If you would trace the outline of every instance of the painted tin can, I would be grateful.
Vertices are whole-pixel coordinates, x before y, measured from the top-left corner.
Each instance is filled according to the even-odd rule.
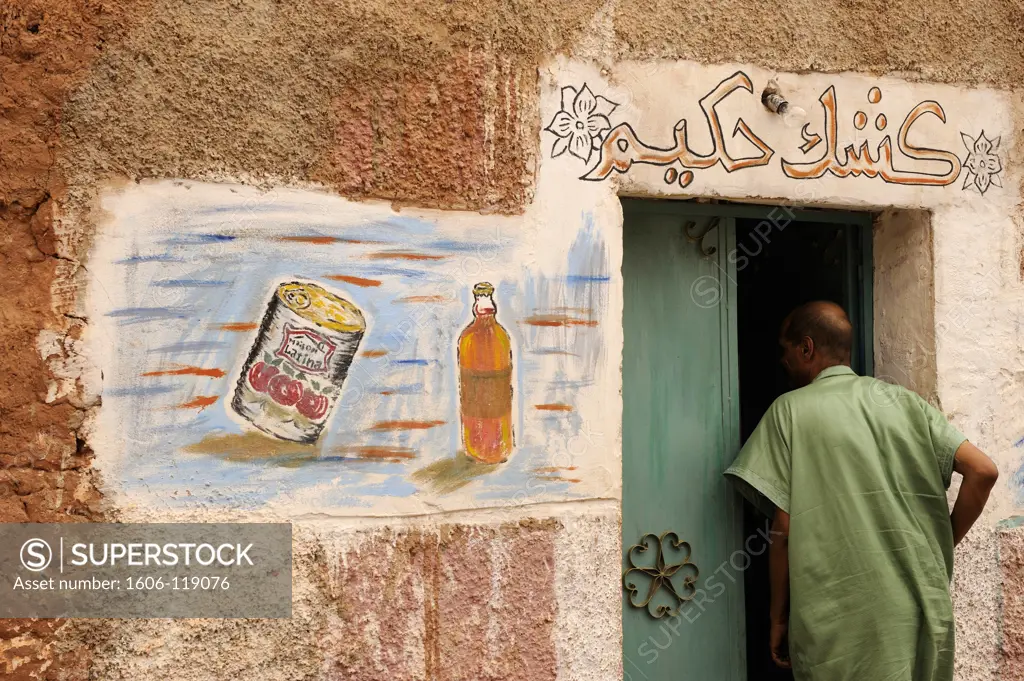
[[[248,356],[241,370],[231,404],[233,410],[257,428],[280,439],[313,444],[319,437],[339,401],[345,378],[366,329],[363,313],[351,302],[315,283],[292,281],[278,286],[270,302]]]

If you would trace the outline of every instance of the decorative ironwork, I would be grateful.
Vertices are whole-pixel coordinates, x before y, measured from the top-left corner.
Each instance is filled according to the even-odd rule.
[[[652,617],[660,618],[667,614],[672,617],[678,614],[680,605],[694,598],[696,591],[695,584],[699,575],[696,565],[690,561],[691,547],[689,543],[681,540],[675,532],[667,531],[659,536],[652,533],[643,534],[639,543],[631,546],[627,552],[627,559],[629,566],[623,573],[623,586],[629,593],[628,600],[633,607],[646,608]],[[648,538],[653,538],[656,551],[655,559],[652,566],[637,565],[634,553],[646,553],[650,548]],[[685,548],[685,555],[681,562],[667,563],[663,546],[666,540],[670,541],[672,549],[679,550]],[[646,575],[651,580],[646,596],[641,602],[636,602],[640,589],[635,582],[635,577],[640,574]],[[675,608],[662,604],[652,604],[653,599],[663,587],[676,601]],[[684,578],[681,586],[682,596],[671,578],[686,566],[692,568],[693,574]]]
[[[687,239],[691,242],[699,243],[699,248],[704,256],[710,256],[715,254],[718,249],[716,244],[717,236],[716,230],[720,225],[720,220],[717,216],[710,219],[706,227],[701,231],[695,221],[689,220],[684,224],[683,231]]]

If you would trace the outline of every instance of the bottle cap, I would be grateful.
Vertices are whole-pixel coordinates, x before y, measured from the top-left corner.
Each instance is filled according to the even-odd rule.
[[[476,284],[473,288],[473,292],[475,296],[492,295],[494,291],[494,286],[487,282],[482,282]]]

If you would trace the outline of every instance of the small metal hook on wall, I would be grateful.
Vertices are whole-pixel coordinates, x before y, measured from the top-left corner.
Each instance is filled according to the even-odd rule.
[[[717,229],[719,226],[720,218],[714,216],[708,223],[708,227],[701,232],[697,227],[697,223],[691,220],[686,222],[683,227],[684,233],[689,241],[700,244],[701,253],[705,256],[710,256],[717,253]]]

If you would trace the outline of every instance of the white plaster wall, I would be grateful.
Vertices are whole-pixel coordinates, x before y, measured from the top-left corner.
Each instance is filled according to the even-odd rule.
[[[396,547],[384,565],[367,557],[372,548],[407,533],[441,537],[450,526],[485,535],[505,525],[536,521],[555,524],[541,539],[551,543],[553,579],[547,593],[534,594],[539,601],[556,604],[552,641],[540,641],[555,652],[559,680],[602,680],[620,677],[619,534],[621,383],[621,208],[614,194],[599,193],[587,204],[557,200],[534,203],[524,216],[503,217],[453,212],[404,210],[400,214],[383,204],[352,203],[310,188],[277,187],[268,192],[241,185],[215,185],[182,181],[150,183],[109,192],[103,199],[106,218],[90,258],[90,281],[85,308],[92,322],[85,338],[88,390],[100,394],[117,379],[139,373],[130,345],[149,347],[164,343],[164,331],[121,327],[110,313],[127,305],[134,286],[149,286],[148,280],[123,281],[118,263],[134,255],[134,236],[150,231],[157,240],[171,233],[176,211],[201,210],[229,198],[244,229],[254,231],[260,219],[248,210],[282,210],[268,221],[277,230],[297,204],[307,206],[300,218],[329,233],[338,215],[364,224],[400,216],[436,223],[444,238],[457,239],[482,228],[514,240],[513,256],[493,262],[470,278],[500,280],[527,271],[558,271],[581,224],[589,220],[603,236],[613,280],[600,329],[606,346],[592,387],[580,391],[577,412],[583,416],[580,432],[547,440],[552,454],[568,451],[583,495],[561,498],[543,485],[529,485],[507,497],[477,499],[473,485],[452,493],[379,499],[371,505],[337,505],[327,502],[322,490],[336,482],[327,477],[320,486],[277,494],[271,501],[253,506],[237,489],[173,471],[162,489],[132,480],[131,458],[159,460],[165,452],[138,446],[127,417],[132,405],[110,394],[94,415],[87,436],[104,483],[103,493],[122,522],[214,521],[290,521],[294,529],[293,618],[287,621],[131,621],[123,624],[95,650],[96,669],[105,679],[174,678],[231,679],[240,675],[258,679],[347,678],[340,670],[363,665],[384,677],[426,678],[428,649],[422,623],[428,598],[422,575],[412,575],[412,595],[399,596],[409,610],[397,624],[373,607],[362,611],[342,610],[338,600],[358,598],[338,576],[339,564],[373,577],[383,570],[401,580],[403,564],[416,560],[417,551]],[[506,541],[488,540],[476,547],[492,564],[488,572],[474,565],[443,575],[446,583],[471,585],[490,579],[501,606],[501,579],[524,557],[522,545],[514,554]],[[511,624],[496,610],[484,620],[486,640],[501,642]],[[399,650],[374,633],[397,626],[404,632]],[[176,497],[196,494],[214,493],[198,504],[177,505]],[[239,658],[240,649],[255,651]],[[380,589],[380,582],[362,588]]]
[[[748,202],[883,211],[896,207],[924,211],[930,216],[933,246],[924,244],[921,227],[906,228],[905,244],[882,231],[880,245],[894,250],[877,256],[883,268],[893,267],[902,250],[914,250],[918,272],[929,248],[934,262],[934,326],[938,396],[947,415],[1012,474],[1018,458],[1012,447],[1024,433],[1024,336],[1021,331],[1024,302],[1020,271],[1020,166],[1016,154],[1020,117],[1011,94],[998,91],[923,84],[852,74],[779,74],[744,65],[701,65],[693,63],[618,63],[600,70],[591,64],[557,60],[542,72],[541,118],[547,125],[562,107],[562,87],[587,85],[594,92],[619,104],[609,117],[612,126],[627,121],[649,146],[671,147],[673,128],[680,119],[687,118],[693,152],[707,155],[715,150],[697,101],[724,78],[740,70],[751,78],[754,94],[737,89],[719,106],[726,143],[734,156],[755,155],[754,147],[731,134],[739,116],[777,152],[768,165],[727,172],[721,165],[694,171],[693,183],[684,189],[664,181],[665,168],[639,164],[599,182],[576,180],[597,164],[598,151],[588,164],[569,154],[551,158],[552,133],[542,130],[538,204],[604,205],[616,194],[686,199],[709,198]],[[774,77],[789,100],[806,109],[810,131],[824,130],[819,95],[833,85],[839,102],[838,148],[867,141],[873,149],[920,102],[934,101],[943,107],[946,123],[931,115],[923,116],[911,127],[910,143],[968,156],[960,133],[1000,137],[1001,187],[992,186],[983,194],[965,185],[966,167],[952,184],[941,186],[891,184],[879,178],[826,176],[805,181],[784,176],[779,161],[813,159],[821,154],[822,144],[805,156],[799,152],[800,128],[790,128],[760,104],[760,91]],[[999,490],[990,522],[1010,516],[1014,508],[1008,488]],[[896,158],[900,168],[928,173],[942,164]],[[868,127],[855,131],[851,118],[856,110],[870,111]],[[884,134],[875,130],[870,121],[881,110],[891,121]],[[866,96],[872,86],[883,92],[879,105],[869,105]],[[920,309],[914,309],[906,323],[916,325]],[[913,297],[914,307],[924,305],[920,292]],[[883,312],[896,318],[905,312],[898,309]]]
[[[587,84],[593,93],[618,103],[609,123],[631,122],[638,136],[652,146],[670,146],[673,127],[682,117],[690,121],[691,147],[703,155],[713,151],[697,101],[722,79],[740,69],[752,79],[754,93],[736,91],[720,105],[726,143],[736,156],[752,154],[752,148],[731,135],[738,115],[777,152],[770,165],[727,173],[721,166],[694,171],[693,183],[684,189],[664,183],[664,168],[639,167],[601,182],[580,181],[588,165],[569,154],[550,158],[554,135],[541,130],[538,139],[541,156],[535,199],[524,216],[508,220],[532,247],[530,261],[554,257],[547,235],[564,223],[578,221],[581,211],[591,211],[613,247],[611,258],[616,272],[621,262],[621,194],[684,199],[702,197],[754,202],[880,210],[894,207],[928,211],[933,232],[936,395],[957,426],[998,461],[1004,477],[989,511],[958,554],[955,584],[959,636],[958,679],[990,678],[998,665],[999,580],[993,526],[1016,512],[1016,489],[1011,482],[1021,454],[1013,445],[1024,435],[1024,343],[1020,273],[1020,165],[1018,132],[1022,118],[1009,93],[904,82],[854,74],[777,74],[746,65],[705,66],[692,63],[613,63],[598,46],[593,51],[607,66],[557,60],[542,69],[541,126],[547,126],[562,107],[561,87]],[[772,76],[791,100],[808,111],[812,129],[821,129],[820,93],[834,84],[840,104],[839,147],[866,139],[874,146],[881,137],[870,125],[859,134],[851,125],[853,111],[870,108],[865,93],[879,86],[891,133],[919,101],[940,102],[947,122],[926,115],[915,126],[910,141],[967,156],[960,134],[1001,136],[1002,185],[982,193],[961,188],[964,176],[944,187],[888,184],[877,178],[826,176],[812,181],[785,178],[778,164],[782,158],[802,160],[799,129],[790,129],[760,106],[758,94]],[[576,503],[479,510],[453,515],[444,508],[395,509],[429,514],[402,522],[427,527],[441,516],[473,523],[532,517],[555,517],[574,529],[556,544],[560,679],[610,679],[619,677],[618,515],[615,502],[601,502],[595,517],[575,518]],[[392,518],[356,518],[352,513],[294,506],[240,511],[225,507],[179,513],[145,500],[120,497],[114,481],[105,490],[131,520],[292,518],[303,522],[327,518],[342,528],[373,527],[382,530],[398,521]],[[622,329],[613,325],[606,330],[607,405],[596,416],[609,440],[601,455],[613,472],[620,463],[621,402],[618,396]],[[146,660],[152,641],[175,637],[179,627],[140,623],[124,634],[136,657],[114,661],[125,678],[155,669]],[[96,446],[98,468],[115,467],[120,451]],[[616,286],[609,317],[621,318],[621,293]],[[167,646],[162,658],[165,664],[184,647]],[[929,164],[903,160],[903,169],[927,168]],[[606,498],[617,498],[616,477]]]
[[[928,286],[907,289],[900,280],[876,281],[876,305],[895,304],[875,314],[884,316],[881,332],[897,343],[919,341],[925,347],[882,358],[890,370],[928,352],[934,342],[934,358],[899,369],[935,397],[951,420],[996,460],[1004,475],[982,520],[958,552],[953,590],[958,622],[957,679],[988,679],[998,672],[1001,612],[996,523],[1017,513],[1019,487],[1014,474],[1020,463],[1024,420],[1024,298],[1020,272],[1021,234],[1019,137],[1022,116],[1013,94],[992,90],[938,86],[856,74],[780,74],[745,65],[701,65],[693,63],[614,63],[605,51],[596,50],[605,67],[559,59],[542,71],[541,121],[546,127],[563,107],[561,87],[588,88],[618,105],[609,116],[611,127],[627,121],[647,146],[669,148],[677,121],[687,118],[692,152],[706,155],[715,151],[698,100],[723,79],[740,70],[751,78],[753,93],[737,90],[719,105],[726,146],[734,157],[755,155],[755,148],[732,134],[739,116],[776,152],[769,165],[727,172],[721,166],[694,170],[693,182],[684,189],[665,181],[665,167],[639,165],[599,182],[581,181],[571,193],[565,187],[598,164],[596,149],[589,163],[566,153],[552,159],[553,132],[542,131],[538,202],[563,201],[591,205],[616,194],[685,199],[702,198],[876,211],[912,209],[897,219],[912,222],[930,219],[933,243],[926,243],[922,224],[885,224],[876,241],[881,269],[903,277],[934,260],[934,308],[928,302]],[[918,119],[908,136],[912,145],[950,151],[964,161],[969,153],[960,135],[1000,137],[1001,185],[983,193],[965,185],[966,167],[953,184],[938,187],[887,183],[880,178],[824,176],[814,180],[797,180],[784,176],[779,160],[808,161],[821,155],[821,144],[805,156],[799,150],[802,136],[760,105],[760,92],[773,77],[787,98],[807,111],[810,132],[823,132],[823,110],[817,98],[834,85],[838,103],[838,150],[867,141],[873,154],[884,134],[892,134],[897,169],[930,173],[942,164],[899,158],[894,137],[905,115],[922,101],[939,102],[946,122],[930,114]],[[871,125],[877,112],[884,112],[890,123],[883,134]],[[858,132],[852,118],[859,109],[869,113],[867,126]],[[883,92],[877,106],[866,100],[872,86]],[[934,340],[919,337],[923,322]]]
[[[110,499],[126,519],[208,518],[230,516],[299,519],[315,513],[326,517],[415,515],[466,509],[585,499],[617,499],[620,493],[621,331],[621,221],[615,197],[605,197],[606,205],[536,204],[524,216],[504,217],[455,212],[404,210],[400,213],[382,204],[350,202],[321,192],[280,188],[268,193],[247,186],[158,181],[108,193],[102,202],[109,219],[102,225],[90,256],[86,344],[93,371],[88,377],[91,391],[106,393],[89,438]],[[341,263],[304,244],[280,253],[292,277],[321,280],[331,272],[351,273],[389,251],[415,252],[416,243],[401,236],[409,224],[429,232],[431,242],[471,249],[445,256],[436,279],[421,284],[397,274],[379,277],[401,294],[443,298],[447,301],[420,305],[370,302],[369,330],[360,350],[383,345],[396,359],[421,352],[444,369],[421,383],[424,396],[375,398],[381,370],[372,359],[356,357],[341,392],[354,394],[352,405],[339,404],[320,439],[358,419],[417,420],[451,417],[443,428],[456,428],[457,370],[453,342],[437,347],[439,336],[457,334],[466,323],[466,286],[485,279],[497,285],[498,319],[512,335],[514,371],[526,375],[513,392],[517,448],[504,465],[480,468],[460,489],[438,489],[416,479],[425,464],[447,461],[456,451],[444,435],[418,448],[416,457],[385,471],[363,473],[372,462],[339,461],[295,481],[299,468],[274,468],[277,452],[248,454],[249,440],[232,440],[230,449],[244,458],[224,468],[215,455],[185,454],[194,443],[225,431],[224,416],[247,432],[254,432],[228,405],[253,333],[209,331],[220,322],[260,320],[268,298],[264,262],[247,260],[249,250],[280,248],[280,239],[304,233],[372,240]],[[586,353],[582,341],[561,356],[531,355],[524,346],[526,333],[547,333],[547,345],[561,329],[527,326],[501,298],[503,281],[529,304],[542,296],[527,289],[549,285],[555,305],[569,305],[564,278],[567,256],[582,233],[591,234],[606,252],[597,267],[609,276],[582,332],[602,337],[598,352]],[[580,368],[593,377],[570,390],[561,389],[571,411],[547,421],[535,406]],[[156,370],[192,363],[218,365],[228,373],[221,379],[143,376]],[[223,350],[169,357],[161,348],[198,337],[238,349],[234,357],[223,356]],[[418,486],[415,493],[353,497],[347,489],[385,484],[390,477]],[[183,410],[180,403],[200,394],[217,399],[208,406]],[[547,467],[563,468],[569,487],[535,471]],[[247,489],[262,482],[269,495],[255,503],[246,499]],[[135,310],[150,315],[186,314],[200,317],[134,320]],[[433,316],[445,309],[458,320],[444,329]],[[181,242],[199,242],[199,255],[178,251]],[[202,282],[229,284],[229,292],[216,295]],[[387,270],[405,274],[417,263],[400,261]],[[213,267],[198,259],[207,248],[218,252]],[[364,291],[352,284],[344,294],[357,301]],[[496,475],[514,473],[498,486],[487,487]],[[181,442],[171,440],[171,433],[187,435]],[[504,249],[492,254],[490,239]],[[329,442],[317,456],[332,454]],[[384,290],[377,280],[368,293]],[[387,247],[371,239],[392,239]],[[522,309],[523,317],[541,309]],[[252,302],[240,309],[235,300]]]
[[[542,71],[541,121],[546,127],[561,108],[562,87],[587,85],[592,92],[618,105],[608,117],[612,126],[628,122],[644,142],[653,147],[670,148],[676,123],[686,118],[691,150],[697,154],[710,154],[715,150],[699,100],[737,71],[749,77],[753,92],[737,89],[722,100],[718,107],[727,151],[735,157],[757,156],[757,149],[733,132],[740,117],[775,153],[767,165],[728,172],[721,165],[694,171],[693,183],[684,189],[664,181],[664,167],[636,165],[626,174],[612,173],[614,181],[595,182],[621,194],[686,198],[697,197],[786,202],[791,204],[876,209],[895,206],[972,213],[987,205],[1009,220],[1016,192],[1006,159],[1016,140],[1011,97],[999,91],[924,84],[852,74],[782,74],[743,64],[702,65],[690,62],[618,63],[602,69],[587,63],[555,61]],[[962,159],[968,154],[960,134],[1000,136],[999,154],[1003,157],[1002,188],[995,187],[985,194],[961,189],[966,173],[946,187],[888,183],[879,178],[826,176],[801,181],[788,178],[780,168],[781,161],[802,162],[816,160],[825,149],[824,141],[805,155],[798,150],[803,142],[800,126],[792,127],[760,105],[760,94],[773,78],[789,101],[805,109],[809,132],[823,133],[824,112],[818,98],[832,85],[836,91],[839,155],[848,144],[859,147],[866,141],[873,156],[885,135],[891,136],[896,169],[927,174],[946,170],[942,163],[901,158],[896,146],[897,131],[911,110],[923,101],[940,104],[947,122],[931,114],[921,116],[910,128],[909,143],[955,154]],[[596,151],[589,164],[569,154],[550,158],[556,135],[542,130],[538,201],[545,189],[555,190],[598,164]],[[860,110],[867,114],[867,127],[856,130],[852,118]],[[879,133],[873,122],[879,113],[886,115],[887,127]],[[868,92],[878,87],[882,98],[876,105],[868,102]],[[593,195],[581,188],[573,194],[584,201]]]
[[[925,211],[903,210],[886,210],[874,221],[873,248],[874,276],[874,325],[875,376],[913,390],[932,402],[936,401],[934,262],[930,214]]]

